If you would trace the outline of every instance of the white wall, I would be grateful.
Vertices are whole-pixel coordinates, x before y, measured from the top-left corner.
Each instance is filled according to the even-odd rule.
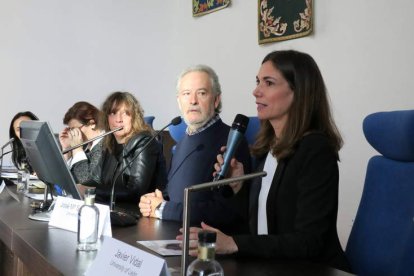
[[[261,59],[269,52],[276,49],[296,49],[310,53],[320,66],[329,90],[335,117],[346,143],[341,153],[340,205],[338,224],[341,241],[345,246],[360,197],[368,158],[375,153],[365,141],[361,128],[362,119],[368,114],[376,111],[413,108],[414,96],[413,87],[414,42],[410,12],[414,9],[414,2],[401,0],[357,0],[341,1],[323,0],[315,1],[315,16],[314,35],[305,38],[259,46],[257,42],[257,0],[234,1],[230,8],[198,18],[191,16],[191,0],[160,1],[118,0],[36,0],[0,0],[0,90],[1,94],[0,125],[4,128],[0,133],[0,143],[7,142],[9,123],[14,114],[23,110],[32,110],[43,120],[49,120],[56,133],[62,126],[61,120],[66,110],[76,101],[85,100],[99,106],[111,91],[126,90],[133,92],[141,102],[147,114],[156,116],[155,127],[160,127],[178,114],[175,99],[175,80],[180,71],[191,64],[204,63],[211,65],[219,74],[223,88],[224,109],[221,117],[230,124],[236,113],[255,115],[255,104],[251,94]]]

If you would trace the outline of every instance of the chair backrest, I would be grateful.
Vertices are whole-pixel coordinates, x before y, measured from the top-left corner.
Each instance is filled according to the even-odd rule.
[[[410,275],[410,276],[414,275],[414,222],[414,218],[413,218],[409,232],[409,236],[407,238],[403,237],[401,238],[406,241],[406,247],[401,257],[400,261],[398,265],[398,270],[396,274],[396,275],[401,276]]]
[[[246,139],[249,145],[251,145],[255,142],[256,136],[259,130],[260,126],[260,121],[257,116],[251,116],[250,118],[249,116],[249,121],[245,134]]]
[[[155,118],[155,116],[145,116],[144,119],[145,123],[152,127],[153,129],[153,122]]]
[[[368,163],[364,187],[360,203],[347,245],[346,252],[354,273],[361,275],[406,275],[398,273],[409,270],[404,265],[414,266],[414,251],[408,257],[406,252],[409,241],[413,242],[414,194],[414,109],[404,111],[380,112],[369,115],[365,118],[363,124],[363,131],[368,142],[381,154],[371,158]],[[403,262],[401,258],[410,258]]]
[[[184,120],[182,119],[179,125],[171,125],[168,127],[170,134],[170,136],[174,139],[176,143],[180,141],[184,136],[187,126]]]

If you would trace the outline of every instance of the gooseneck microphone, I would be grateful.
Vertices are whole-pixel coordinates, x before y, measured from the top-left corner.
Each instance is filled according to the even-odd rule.
[[[226,149],[223,156],[224,161],[220,171],[216,174],[213,181],[217,181],[223,179],[226,175],[230,166],[231,159],[232,159],[241,141],[246,130],[247,126],[249,122],[249,118],[241,114],[237,114],[235,118],[228,136],[227,142]]]
[[[119,211],[114,211],[115,203],[115,185],[117,180],[123,173],[139,156],[153,141],[160,133],[168,127],[172,125],[176,125],[180,124],[182,120],[180,116],[178,116],[173,119],[165,126],[159,130],[155,132],[155,134],[146,142],[138,153],[129,161],[127,165],[121,168],[117,174],[113,176],[110,199],[111,223],[115,225],[122,226],[126,226],[131,225],[136,223],[136,217],[130,214]]]
[[[10,138],[10,140],[4,144],[1,148],[2,150],[10,144],[14,142],[13,141],[16,139],[14,138]]]
[[[112,130],[101,134],[93,138],[83,142],[79,144],[66,149],[62,151],[62,153],[63,155],[77,148],[87,144],[98,139],[106,136],[115,132],[119,131],[123,129],[123,127],[119,127],[117,128]]]

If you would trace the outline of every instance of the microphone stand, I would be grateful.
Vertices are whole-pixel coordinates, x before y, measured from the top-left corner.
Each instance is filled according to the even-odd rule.
[[[191,192],[193,192],[210,189],[211,188],[220,188],[221,186],[228,185],[232,183],[246,180],[258,177],[263,177],[268,174],[264,171],[258,172],[245,175],[238,177],[231,178],[215,181],[205,183],[191,186],[184,189],[184,194],[183,217],[183,249],[181,261],[181,275],[184,276],[186,275],[186,271],[188,264],[189,238],[189,229],[190,211],[189,207],[190,201],[190,196]]]
[[[3,168],[3,156],[11,152],[12,152],[12,150],[8,152],[4,153],[4,148],[5,148],[15,140],[15,138],[11,138],[8,142],[1,147],[0,164],[0,175],[1,177],[1,172]]]
[[[0,156],[0,172],[2,172],[3,166],[3,157],[8,154],[12,152],[12,150],[11,150],[7,152],[3,153],[3,148]]]

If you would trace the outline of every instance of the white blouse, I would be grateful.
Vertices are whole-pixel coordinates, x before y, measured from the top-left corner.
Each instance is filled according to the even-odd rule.
[[[267,156],[265,161],[264,170],[267,174],[262,180],[261,188],[258,201],[258,223],[257,227],[259,235],[264,235],[268,234],[267,217],[266,206],[268,195],[277,166],[277,159],[272,156],[270,151]]]

